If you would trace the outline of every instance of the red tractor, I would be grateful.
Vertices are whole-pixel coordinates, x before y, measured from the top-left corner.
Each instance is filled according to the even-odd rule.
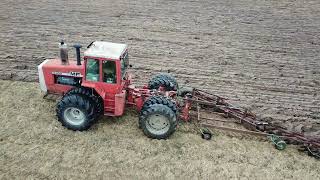
[[[129,62],[127,45],[97,41],[90,44],[84,54],[84,60],[81,64],[80,55],[80,45],[75,45],[77,58],[77,61],[68,61],[67,48],[65,43],[61,42],[60,47],[60,59],[50,59],[46,60],[38,66],[40,87],[47,94],[54,94],[63,95],[61,100],[57,104],[56,111],[58,119],[63,125],[69,129],[82,131],[88,129],[102,114],[108,116],[122,116],[126,106],[134,106],[139,112],[139,126],[148,137],[158,139],[165,139],[175,132],[178,119],[188,121],[192,118],[200,131],[203,139],[211,139],[211,131],[202,127],[209,127],[236,132],[269,137],[277,149],[281,150],[285,149],[287,143],[299,144],[310,155],[320,159],[320,136],[307,136],[302,133],[293,132],[284,127],[272,124],[260,119],[253,113],[246,109],[232,105],[225,98],[194,88],[180,88],[178,91],[178,84],[174,77],[168,74],[160,74],[153,77],[146,86],[138,88],[133,85],[129,71],[128,73]],[[231,122],[242,124],[247,130],[224,126],[219,125],[218,123],[229,123]],[[209,118],[207,113],[218,114],[228,119],[224,120],[213,118]],[[206,116],[200,115],[205,111]]]
[[[39,79],[41,90],[48,94],[54,94],[63,95],[62,99],[57,103],[56,112],[59,121],[68,129],[81,131],[86,130],[102,115],[111,116],[122,116],[126,106],[134,106],[140,112],[139,125],[142,129],[145,135],[151,138],[162,139],[168,138],[176,129],[177,125],[177,105],[175,99],[177,92],[178,85],[174,77],[168,74],[160,74],[153,77],[146,86],[138,88],[133,85],[130,73],[127,70],[129,66],[129,58],[127,45],[107,42],[95,41],[90,44],[84,54],[84,59],[82,64],[80,58],[80,45],[75,45],[77,58],[77,61],[68,61],[66,49],[60,49],[61,59],[47,59],[38,66]],[[65,45],[62,41],[60,45]]]
[[[194,88],[180,88],[178,91],[178,84],[174,77],[168,74],[160,74],[153,77],[146,86],[139,88],[135,87],[132,83],[131,76],[128,71],[129,63],[129,59],[127,45],[105,42],[96,41],[91,43],[88,48],[84,53],[84,59],[82,64],[80,58],[80,45],[75,45],[77,58],[77,61],[68,61],[68,57],[66,44],[61,41],[60,50],[61,59],[50,59],[46,60],[38,66],[40,87],[47,94],[55,94],[62,95],[62,99],[57,104],[56,111],[58,119],[63,125],[69,129],[82,131],[88,129],[102,114],[108,116],[122,116],[126,106],[134,106],[139,112],[139,126],[148,137],[158,139],[167,139],[176,129],[178,119],[188,121],[192,118],[201,133],[203,139],[211,139],[211,131],[202,127],[211,127],[217,129],[262,136],[269,137],[277,149],[281,150],[285,149],[287,143],[297,144],[310,155],[320,159],[320,137],[305,136],[303,133],[293,132],[284,127],[272,124],[260,119],[254,114],[246,109],[232,105],[225,98]],[[244,126],[247,130],[230,127],[221,124],[231,122],[237,123]],[[228,120],[221,120],[214,118],[210,118],[210,113],[222,115]],[[206,116],[201,115],[205,111]]]

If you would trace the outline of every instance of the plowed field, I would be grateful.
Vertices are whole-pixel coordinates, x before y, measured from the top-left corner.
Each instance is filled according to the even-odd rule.
[[[320,135],[320,61],[319,57],[320,41],[320,2],[316,0],[301,1],[279,0],[241,0],[237,1],[213,0],[196,1],[190,0],[141,0],[133,1],[121,0],[117,1],[103,0],[84,1],[74,0],[65,1],[19,0],[0,0],[0,79],[18,81],[37,81],[36,66],[45,59],[58,56],[58,42],[64,38],[68,44],[79,43],[85,46],[95,40],[129,43],[130,62],[133,66],[136,83],[141,85],[147,82],[150,76],[159,72],[170,72],[177,78],[180,86],[191,86],[206,90],[228,98],[233,102],[250,109],[267,121],[280,124],[292,130],[310,135]],[[319,168],[307,157],[288,152],[279,154],[261,142],[231,139],[224,137],[216,143],[199,141],[198,137],[191,134],[177,133],[172,141],[146,141],[137,129],[127,128],[131,122],[131,114],[124,117],[125,121],[98,124],[94,130],[84,134],[69,132],[57,125],[54,115],[54,103],[48,104],[42,101],[34,83],[28,83],[1,81],[1,125],[0,172],[10,179],[14,175],[33,177],[69,177],[89,173],[88,178],[95,173],[102,176],[111,173],[116,179],[118,176],[130,178],[139,168],[142,172],[137,174],[147,177],[151,172],[143,175],[143,171],[150,165],[155,171],[155,176],[177,177],[181,175],[203,177],[221,172],[221,178],[242,176],[252,178],[264,177],[285,178],[298,177],[295,175],[319,175]],[[225,159],[228,153],[218,147],[225,141],[231,142],[226,148],[233,152],[229,159]],[[74,169],[74,174],[65,172],[60,174],[54,172]],[[251,153],[263,153],[255,159],[251,159]],[[72,161],[83,155],[87,156],[80,161]],[[69,56],[74,56],[75,52],[70,47]],[[279,158],[282,162],[276,165],[273,160]],[[221,152],[211,153],[209,147]],[[221,155],[222,161],[212,160]],[[244,152],[235,152],[238,146]],[[112,163],[116,169],[107,169]],[[254,174],[258,168],[262,175]],[[103,164],[93,164],[100,159]],[[178,172],[169,167],[177,166]],[[223,167],[234,167],[233,171]],[[268,166],[267,171],[259,169]],[[138,160],[144,157],[149,161]],[[189,157],[185,160],[184,152]],[[231,156],[239,158],[234,161]],[[166,156],[166,152],[174,153]],[[250,149],[248,144],[254,144]],[[127,142],[133,146],[126,146]]]

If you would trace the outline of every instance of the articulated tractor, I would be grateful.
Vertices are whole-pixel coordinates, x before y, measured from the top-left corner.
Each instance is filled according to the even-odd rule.
[[[127,106],[134,106],[140,113],[139,122],[139,126],[147,136],[151,138],[162,139],[167,138],[176,130],[177,124],[177,106],[174,98],[177,94],[178,84],[174,77],[166,73],[160,74],[153,77],[146,86],[138,88],[133,85],[131,75],[127,70],[129,65],[128,45],[108,42],[95,41],[90,44],[84,54],[83,62],[80,58],[80,45],[75,45],[77,60],[69,60],[65,43],[61,41],[60,48],[60,59],[47,59],[38,66],[39,80],[41,90],[48,94],[56,94],[64,96],[57,104],[56,111],[57,117],[63,126],[69,129],[82,131],[88,129],[101,115],[112,116],[122,116]]]
[[[166,139],[176,130],[178,120],[187,121],[193,120],[194,123],[199,130],[203,139],[211,140],[212,134],[211,130],[203,127],[207,127],[236,132],[269,137],[277,149],[282,150],[286,148],[286,143],[288,143],[300,145],[302,150],[315,157],[320,159],[320,137],[316,136],[307,136],[302,133],[297,132],[293,132],[284,127],[272,124],[260,119],[253,113],[246,109],[230,104],[227,99],[195,88],[179,88],[177,82],[174,77],[167,73],[158,74],[152,77],[146,86],[141,87],[137,87],[133,84],[131,76],[128,70],[129,66],[128,46],[125,44],[96,41],[90,44],[84,52],[84,58],[81,62],[80,53],[81,45],[74,45],[76,52],[76,60],[69,61],[67,51],[67,47],[65,43],[61,41],[60,48],[60,59],[47,59],[38,66],[40,88],[46,95],[55,94],[63,96],[56,106],[56,114],[58,119],[62,125],[69,129],[77,131],[87,130],[101,115],[110,116],[122,116],[126,107],[135,107],[139,113],[139,120],[138,124],[146,136],[156,139]],[[244,126],[247,130],[218,125],[218,121],[226,124],[232,122],[240,124]],[[222,120],[202,116],[201,113],[211,113],[221,115],[228,120]]]

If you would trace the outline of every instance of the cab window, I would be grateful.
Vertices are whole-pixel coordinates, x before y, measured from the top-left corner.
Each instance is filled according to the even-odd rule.
[[[86,80],[89,81],[99,81],[99,61],[95,59],[87,59],[86,68]]]
[[[115,83],[117,82],[116,75],[116,66],[115,61],[109,61],[105,60],[104,62],[103,60],[103,82],[108,83],[116,84]]]

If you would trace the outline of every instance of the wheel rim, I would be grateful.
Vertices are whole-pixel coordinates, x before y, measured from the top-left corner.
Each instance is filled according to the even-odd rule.
[[[76,125],[81,125],[85,120],[85,115],[80,109],[72,107],[67,108],[64,112],[64,118],[69,124]]]
[[[203,135],[203,139],[208,140],[212,139],[211,138],[211,134],[207,133],[204,133]]]
[[[170,126],[169,119],[165,116],[160,114],[154,114],[148,117],[150,118],[147,119],[146,126],[147,130],[153,134],[157,135],[161,135],[166,133],[169,130]]]

